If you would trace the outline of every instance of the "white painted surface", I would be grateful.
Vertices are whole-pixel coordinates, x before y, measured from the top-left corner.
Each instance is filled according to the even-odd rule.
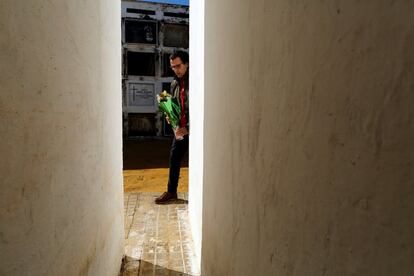
[[[414,1],[368,1],[346,0],[335,1],[247,0],[210,1],[205,2],[205,72],[204,169],[202,264],[202,275],[413,275],[414,237],[414,163],[414,51]]]
[[[0,161],[0,275],[117,275],[123,252],[123,216],[121,98],[120,2],[107,0],[93,1],[13,1],[5,0],[0,3],[0,150],[2,157]]]
[[[204,0],[199,0],[195,1],[191,1],[190,24],[190,104],[191,136],[189,148],[189,209],[190,221],[197,258],[197,262],[200,263],[201,249],[202,215],[203,189],[203,177],[204,155],[203,145],[204,141],[204,134],[203,130],[204,126]]]

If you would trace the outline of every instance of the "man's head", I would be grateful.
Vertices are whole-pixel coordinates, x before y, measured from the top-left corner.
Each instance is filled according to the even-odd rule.
[[[179,79],[180,77],[180,79],[184,77],[188,69],[189,65],[189,58],[188,53],[187,53],[183,51],[175,51],[170,57],[170,62],[171,68],[174,72]]]

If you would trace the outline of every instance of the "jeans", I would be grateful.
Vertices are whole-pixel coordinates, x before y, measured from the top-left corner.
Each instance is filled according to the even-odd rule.
[[[178,182],[180,174],[181,163],[183,156],[188,152],[189,142],[189,135],[185,135],[183,140],[176,140],[174,136],[171,147],[169,165],[169,169],[168,192],[170,193],[177,193]]]

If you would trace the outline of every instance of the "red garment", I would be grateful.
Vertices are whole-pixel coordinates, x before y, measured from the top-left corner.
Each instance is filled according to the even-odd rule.
[[[181,109],[180,126],[182,127],[186,127],[187,123],[187,120],[185,112],[186,108],[185,107],[185,89],[184,80],[181,80],[180,83],[180,99]]]

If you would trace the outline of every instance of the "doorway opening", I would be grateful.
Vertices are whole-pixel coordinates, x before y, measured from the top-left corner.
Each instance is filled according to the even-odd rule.
[[[123,101],[123,152],[125,239],[126,243],[124,268],[127,273],[137,272],[143,275],[157,271],[172,273],[176,272],[182,275],[199,275],[199,268],[196,259],[188,213],[189,183],[189,152],[182,158],[177,194],[179,198],[167,205],[158,205],[154,203],[155,198],[167,190],[170,150],[174,134],[164,115],[159,111],[157,95],[164,91],[170,92],[170,85],[175,75],[170,65],[170,57],[172,53],[179,50],[189,53],[189,10],[188,1],[172,4],[167,1],[121,1],[123,73],[122,85]]]

